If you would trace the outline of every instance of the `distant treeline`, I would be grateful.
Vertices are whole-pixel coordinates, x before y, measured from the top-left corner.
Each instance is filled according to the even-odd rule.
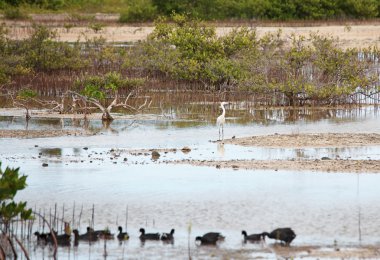
[[[159,13],[169,15],[173,10],[179,13],[190,12],[195,16],[205,19],[228,19],[232,18],[243,19],[268,19],[273,20],[306,19],[326,19],[349,18],[374,18],[379,16],[380,0],[200,0],[196,1],[190,0],[152,0],[154,6],[156,6]]]
[[[86,12],[90,11],[95,12],[116,12],[121,13],[121,22],[152,21],[159,16],[168,16],[174,12],[188,15],[206,20],[247,19],[274,20],[312,20],[335,19],[361,19],[378,18],[380,15],[380,0],[195,0],[84,0],[0,0],[0,8],[5,10],[13,7],[22,6],[26,6],[43,9],[79,11]]]

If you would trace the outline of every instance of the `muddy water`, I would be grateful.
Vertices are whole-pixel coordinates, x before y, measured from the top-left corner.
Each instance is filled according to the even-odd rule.
[[[105,129],[98,120],[91,121],[85,126],[96,134],[92,136],[26,139],[0,139],[0,156],[3,166],[21,167],[21,171],[28,175],[28,188],[18,194],[17,199],[26,200],[31,207],[47,212],[57,204],[61,216],[63,205],[65,209],[65,219],[71,221],[74,212],[75,225],[83,232],[91,219],[93,205],[95,205],[95,229],[108,227],[115,233],[118,225],[126,225],[126,207],[128,207],[128,230],[131,236],[130,242],[120,245],[115,241],[107,242],[107,252],[110,259],[130,258],[134,259],[155,258],[185,259],[188,245],[188,227],[191,222],[191,254],[196,258],[206,258],[219,253],[213,249],[196,247],[193,242],[195,236],[210,231],[220,231],[228,238],[218,249],[233,253],[238,249],[244,258],[261,256],[265,258],[275,257],[271,249],[272,241],[267,240],[267,245],[241,245],[241,230],[245,229],[250,233],[269,231],[277,227],[291,226],[298,234],[293,246],[312,245],[330,247],[336,243],[343,246],[378,245],[380,233],[380,198],[378,190],[380,175],[368,174],[318,174],[309,172],[269,171],[248,171],[159,164],[164,160],[185,159],[241,159],[250,158],[261,159],[318,158],[323,156],[347,158],[376,159],[380,158],[379,147],[326,149],[281,149],[247,148],[229,145],[222,146],[208,141],[217,139],[217,130],[210,120],[193,119],[184,121],[160,120],[154,119],[141,121],[119,120],[112,123],[111,128]],[[270,134],[275,133],[320,132],[380,132],[380,115],[372,108],[366,108],[364,113],[344,113],[344,116],[309,120],[296,119],[290,122],[274,118],[269,124],[261,120],[243,120],[239,117],[227,118],[225,129],[226,137]],[[82,242],[78,248],[59,249],[60,259],[98,259],[104,256],[104,242],[98,242],[91,246]],[[82,121],[76,122],[69,119],[32,119],[28,125],[28,129],[72,129],[84,127]],[[164,245],[159,242],[146,243],[143,247],[138,240],[140,226],[151,232],[168,232],[172,228],[176,229],[174,245]],[[192,152],[185,154],[179,151],[163,154],[157,162],[152,161],[150,155],[134,155],[127,152],[132,149],[169,148],[180,148],[184,146],[192,147]],[[25,129],[25,121],[21,118],[1,117],[0,124],[1,129]],[[31,244],[29,250],[36,259],[49,258],[52,252],[47,248],[35,247]],[[122,151],[118,158],[111,149]],[[44,162],[48,163],[49,167],[41,167]]]

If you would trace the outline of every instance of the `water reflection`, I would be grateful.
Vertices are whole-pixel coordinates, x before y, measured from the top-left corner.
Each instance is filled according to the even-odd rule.
[[[363,107],[350,109],[332,109],[310,108],[292,108],[264,109],[257,108],[241,109],[237,104],[231,109],[227,110],[226,115],[226,123],[245,126],[258,124],[267,126],[274,125],[279,125],[296,124],[318,122],[327,122],[331,124],[341,124],[349,122],[362,122],[366,120],[378,120],[380,117],[380,110],[374,106]],[[182,129],[192,127],[201,127],[211,125],[215,125],[215,119],[219,114],[216,108],[213,107],[219,104],[193,104],[186,108],[177,107],[177,119],[163,119],[157,120],[147,119],[143,120],[129,119],[118,119],[111,122],[103,122],[99,119],[91,120],[86,119],[70,118],[61,119],[57,118],[42,118],[32,117],[28,123],[28,129],[83,129],[96,132],[103,131],[113,133],[124,130],[121,126],[131,126],[135,124],[153,125],[158,129],[162,130],[172,128]],[[7,116],[0,116],[0,129],[25,129],[26,125],[26,121],[24,117]]]
[[[60,148],[40,148],[39,151],[40,149],[40,154],[44,156],[53,157],[61,157],[62,155],[62,149]]]
[[[224,157],[225,155],[225,150],[224,143],[222,142],[218,142],[217,144],[217,148],[218,154],[220,157]]]

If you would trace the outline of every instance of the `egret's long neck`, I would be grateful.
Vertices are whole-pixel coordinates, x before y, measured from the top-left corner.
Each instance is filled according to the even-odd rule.
[[[221,105],[222,110],[223,110],[222,115],[224,118],[225,114],[225,110],[224,105]]]

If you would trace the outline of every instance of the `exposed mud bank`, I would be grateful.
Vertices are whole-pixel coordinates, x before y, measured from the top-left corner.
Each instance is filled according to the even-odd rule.
[[[224,140],[225,143],[246,146],[254,146],[278,148],[289,148],[318,147],[346,147],[361,146],[380,145],[380,134],[374,133],[366,134],[368,133],[317,133],[315,134],[279,134],[264,136],[254,136],[242,138],[237,138]]]
[[[49,137],[70,136],[83,136],[88,135],[86,132],[69,130],[0,130],[0,138],[38,138]]]
[[[253,170],[257,169],[272,170],[286,170],[303,171],[326,172],[345,172],[368,173],[380,173],[380,160],[333,160],[326,158],[326,160],[239,160],[217,161],[184,160],[178,160],[169,163],[180,164],[187,164],[195,166],[206,166],[220,168],[227,168]]]

